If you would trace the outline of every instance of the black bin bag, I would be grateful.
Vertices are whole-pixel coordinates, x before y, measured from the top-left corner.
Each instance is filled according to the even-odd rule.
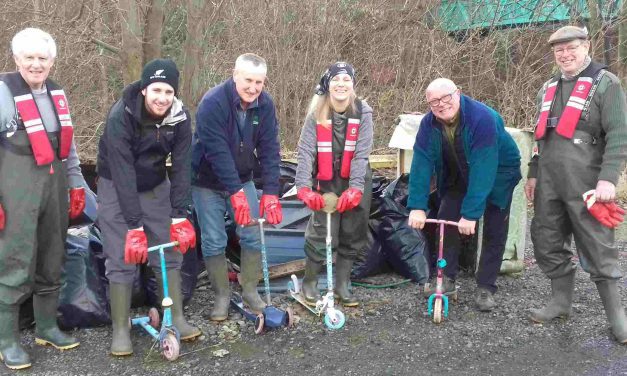
[[[66,259],[62,272],[62,286],[60,294],[58,310],[59,314],[58,321],[60,327],[64,329],[81,328],[107,325],[111,323],[108,293],[108,283],[105,276],[105,260],[98,230],[95,226],[91,225],[68,234],[66,242]]]
[[[428,241],[422,232],[411,228],[408,224],[409,212],[405,206],[407,202],[409,174],[404,174],[387,186],[380,199],[381,224],[378,229],[378,237],[387,261],[393,268],[397,272],[404,277],[418,283],[425,283],[429,277],[429,267],[428,260],[430,250]]]

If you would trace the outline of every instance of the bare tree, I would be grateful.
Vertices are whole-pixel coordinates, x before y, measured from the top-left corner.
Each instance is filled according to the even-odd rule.
[[[140,6],[136,0],[119,0],[119,8],[121,19],[121,45],[120,54],[123,65],[123,75],[124,83],[128,84],[136,80],[140,75],[143,64],[142,45],[143,38],[142,34]]]

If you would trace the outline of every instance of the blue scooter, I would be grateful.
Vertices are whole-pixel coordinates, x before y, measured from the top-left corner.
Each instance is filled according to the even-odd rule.
[[[248,311],[245,307],[241,296],[237,293],[233,293],[231,300],[231,305],[241,313],[247,319],[255,322],[255,333],[260,334],[266,329],[282,327],[282,326],[293,327],[293,312],[289,307],[284,310],[272,306],[269,279],[269,270],[267,260],[267,255],[264,231],[264,218],[257,219],[260,230],[262,263],[266,300],[267,304],[262,313],[258,314]]]
[[[153,307],[149,311],[148,316],[138,317],[131,320],[132,325],[140,326],[148,332],[155,340],[159,342],[161,351],[164,357],[169,361],[173,361],[177,359],[180,353],[180,334],[176,327],[172,324],[171,306],[173,305],[173,301],[169,296],[164,250],[179,245],[176,241],[155,246],[148,248],[148,252],[158,251],[160,256],[160,262],[163,284],[163,299],[161,303],[163,308],[163,320],[160,331],[156,330],[159,327],[160,319],[157,309]]]

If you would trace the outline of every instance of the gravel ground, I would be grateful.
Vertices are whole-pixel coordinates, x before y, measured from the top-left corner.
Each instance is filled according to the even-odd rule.
[[[252,324],[233,312],[226,323],[215,324],[206,320],[212,298],[212,292],[204,286],[198,289],[187,311],[192,322],[201,327],[204,333],[200,340],[183,344],[181,357],[174,362],[167,362],[153,349],[151,337],[137,329],[133,329],[134,356],[118,359],[109,356],[110,328],[85,329],[75,332],[82,342],[78,349],[61,353],[52,349],[35,346],[32,330],[23,331],[23,342],[32,356],[33,368],[18,373],[24,375],[252,375],[256,374],[295,375],[302,371],[323,375],[580,375],[627,375],[627,346],[622,346],[613,341],[595,286],[580,268],[577,275],[573,317],[567,321],[557,321],[543,325],[532,325],[527,318],[527,309],[541,306],[550,296],[549,282],[534,262],[531,249],[526,249],[526,268],[523,274],[515,277],[503,276],[499,277],[498,307],[491,313],[482,313],[475,310],[473,304],[475,285],[471,276],[462,276],[458,279],[459,301],[450,305],[450,316],[440,325],[435,325],[426,314],[426,301],[422,298],[416,285],[408,284],[392,289],[369,289],[355,286],[354,293],[363,301],[359,308],[346,308],[347,322],[343,329],[333,332],[326,329],[321,321],[285,296],[275,295],[275,305],[291,305],[296,314],[296,326],[291,329],[283,328],[255,336]],[[371,279],[375,283],[388,283],[400,279],[394,274],[384,274]],[[627,271],[627,252],[624,241],[620,241],[622,270]],[[623,303],[627,306],[627,283],[622,281]],[[0,373],[11,374],[5,367]]]

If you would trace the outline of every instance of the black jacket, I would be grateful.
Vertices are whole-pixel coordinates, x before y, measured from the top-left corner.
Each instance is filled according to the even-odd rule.
[[[141,93],[139,80],[124,89],[122,98],[113,105],[108,115],[104,132],[100,139],[97,163],[97,171],[99,176],[113,181],[124,217],[130,230],[142,226],[142,210],[139,203],[138,193],[153,189],[167,178],[166,160],[171,153],[172,166],[169,175],[171,186],[170,200],[172,208],[171,218],[184,218],[191,203],[190,192],[190,171],[191,119],[187,110],[176,97],[169,113],[161,122],[147,117],[144,105],[144,97]]]

